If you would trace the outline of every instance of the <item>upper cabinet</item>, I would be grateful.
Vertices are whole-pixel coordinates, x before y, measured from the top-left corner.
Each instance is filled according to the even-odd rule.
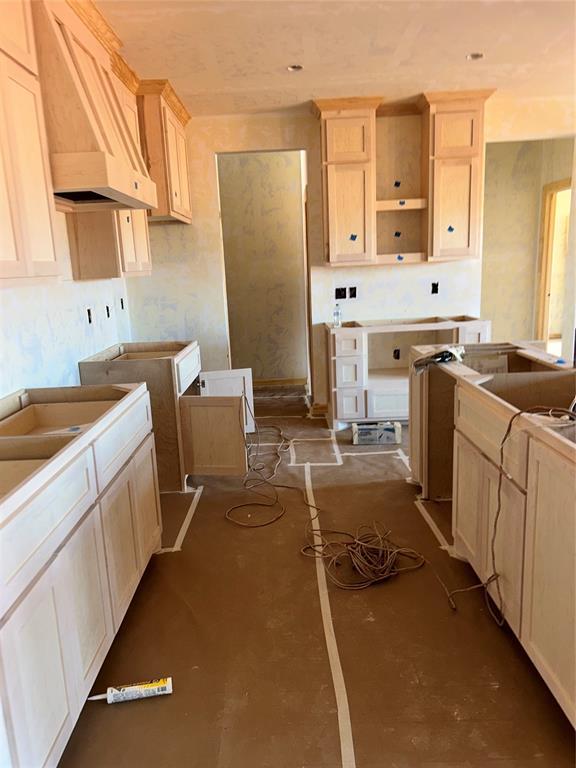
[[[16,278],[57,275],[60,271],[55,252],[53,233],[53,217],[54,211],[40,88],[36,77],[13,60],[0,52],[0,278]]]
[[[37,61],[35,48],[30,0],[2,0],[2,22],[0,26],[0,49],[34,74],[38,74]]]
[[[150,219],[160,221],[175,220],[187,223],[191,222],[190,192],[185,128],[190,116],[167,80],[145,80],[140,82],[138,89],[138,110],[143,150],[151,177],[156,184],[158,199],[157,206],[151,210]]]
[[[328,263],[335,265],[403,264],[472,258],[480,256],[484,159],[483,118],[484,103],[492,91],[427,93],[410,103],[388,104],[379,99],[357,98],[316,101],[315,105],[321,118],[322,132],[325,248]]]

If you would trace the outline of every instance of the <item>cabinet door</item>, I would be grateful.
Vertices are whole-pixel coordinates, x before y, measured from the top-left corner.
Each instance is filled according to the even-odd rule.
[[[476,156],[480,153],[481,145],[481,138],[480,134],[482,118],[479,110],[466,110],[464,111],[438,112],[434,117],[434,155],[439,158],[462,157]]]
[[[184,209],[180,177],[180,167],[178,153],[179,142],[178,137],[181,127],[176,118],[167,106],[163,106],[163,111],[167,161],[168,183],[170,194],[170,207],[176,212],[185,214],[187,211]]]
[[[226,397],[233,396],[240,396],[244,398],[244,420],[246,432],[255,432],[252,368],[235,369],[220,371],[201,371],[200,378],[201,396],[222,396]]]
[[[0,55],[0,81],[3,117],[6,122],[6,132],[12,172],[12,194],[15,199],[18,218],[19,239],[28,267],[28,275],[55,275],[59,273],[59,266],[56,260],[53,236],[53,200],[45,137],[45,131],[39,85],[35,77],[14,62]],[[6,154],[3,160],[7,165]]]
[[[185,131],[179,123],[178,130],[176,135],[180,191],[181,193],[181,206],[182,212],[186,215],[191,215],[190,194],[187,153]]]
[[[344,388],[336,390],[336,398],[337,408],[336,419],[349,420],[365,418],[365,391],[362,389]]]
[[[128,273],[139,271],[139,266],[137,258],[134,236],[133,221],[134,211],[127,209],[116,212],[119,230],[119,237],[121,253],[122,267],[123,271]]]
[[[456,552],[468,560],[480,578],[484,578],[483,539],[483,531],[485,524],[483,509],[483,457],[477,449],[456,431],[454,435],[453,526],[454,545]]]
[[[325,126],[326,136],[326,159],[328,163],[335,162],[347,163],[354,162],[365,162],[371,159],[371,120],[369,116],[361,117],[347,117],[327,118]]]
[[[408,418],[409,414],[409,401],[407,392],[397,391],[382,391],[367,389],[366,393],[367,409],[366,418],[389,419],[397,419],[404,420]]]
[[[499,576],[500,593],[502,597],[502,611],[508,623],[518,637],[520,633],[521,603],[526,499],[524,493],[503,476],[501,490],[501,508],[497,524],[494,550],[496,571]],[[487,579],[494,571],[494,564],[492,558],[492,545],[495,517],[498,505],[498,490],[499,470],[490,462],[483,458],[483,516],[485,521],[484,542],[484,564],[483,571]],[[496,602],[498,593],[496,584],[492,583],[488,589],[490,595]]]
[[[356,164],[328,165],[326,170],[327,180],[329,255],[330,262],[365,262],[373,259],[373,225],[375,201],[373,191],[373,171],[370,163]]]
[[[30,0],[3,0],[1,7],[2,11],[2,22],[0,26],[0,49],[36,75],[38,73],[34,39]]]
[[[576,557],[576,535],[574,458],[570,461],[542,443],[531,439],[530,446],[527,501],[521,639],[523,646],[571,721],[576,727],[576,640],[575,636],[576,576],[574,565]]]
[[[12,178],[10,168],[10,154],[2,102],[0,98],[0,277],[19,277],[27,275],[27,266],[24,251],[21,245],[17,240],[18,233],[17,224],[17,202],[12,192]]]
[[[76,687],[82,702],[88,694],[113,640],[114,635],[100,508],[97,504],[91,511],[67,543],[60,556],[63,581],[66,585],[66,601],[70,616],[70,623],[73,628],[72,635],[76,654],[75,677]]]
[[[135,525],[136,515],[134,509],[136,499],[132,468],[128,464],[103,496],[100,504],[101,508],[105,549],[115,631],[120,625],[137,586],[141,574],[136,530]]]
[[[62,594],[69,586],[59,579],[59,560],[55,559],[15,610],[0,631],[0,652],[9,699],[10,720],[19,766],[36,767],[57,764],[80,710],[80,703],[70,671],[74,664],[69,642],[70,636],[61,602]]]
[[[244,430],[243,397],[214,397],[180,396],[180,410],[185,474],[193,474],[243,476],[247,469],[247,455]]]
[[[478,165],[478,158],[466,158],[464,159],[442,159],[434,161],[433,226],[433,243],[431,259],[451,259],[468,258],[478,256],[478,240],[480,205]]]
[[[147,212],[142,210],[134,210],[130,213],[132,218],[133,238],[134,246],[139,274],[151,274],[151,267],[152,269],[148,224],[148,219]]]
[[[135,490],[135,522],[141,571],[143,571],[148,563],[152,554],[159,549],[161,533],[161,517],[156,462],[154,437],[151,433],[139,449],[132,460]]]

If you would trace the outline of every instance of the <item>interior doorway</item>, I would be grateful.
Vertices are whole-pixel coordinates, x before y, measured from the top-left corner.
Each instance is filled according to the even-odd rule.
[[[543,189],[542,198],[542,219],[538,271],[537,336],[546,342],[547,351],[560,356],[562,348],[562,333],[566,259],[568,250],[568,240],[571,199],[571,178],[546,185]]]
[[[301,150],[222,153],[217,155],[218,178],[224,254],[231,368],[252,368],[255,387],[301,387],[307,395],[310,390],[308,320],[308,298],[306,232],[306,152]]]

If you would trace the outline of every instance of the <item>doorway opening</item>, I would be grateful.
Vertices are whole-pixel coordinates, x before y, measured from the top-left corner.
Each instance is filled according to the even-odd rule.
[[[542,215],[540,247],[538,267],[537,337],[545,341],[547,351],[560,356],[562,348],[562,334],[566,259],[568,250],[568,239],[571,198],[571,178],[546,185],[543,189],[542,198]]]
[[[271,388],[310,394],[310,364],[308,318],[308,286],[306,232],[306,152],[302,150],[280,150],[225,153],[217,154],[217,165],[225,270],[230,358],[231,368],[252,368],[255,389]]]

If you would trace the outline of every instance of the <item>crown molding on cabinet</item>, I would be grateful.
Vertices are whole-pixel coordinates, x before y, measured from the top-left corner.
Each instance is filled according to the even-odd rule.
[[[105,17],[92,0],[66,0],[67,4],[71,7],[89,29],[92,33],[112,56],[122,47],[122,42]]]
[[[137,92],[137,96],[154,95],[160,95],[170,107],[178,120],[185,127],[191,116],[168,80],[162,79],[153,79],[151,80],[141,80],[138,87]]]
[[[319,117],[323,113],[344,110],[366,110],[378,108],[383,103],[383,98],[378,95],[373,97],[350,97],[327,99],[317,99],[312,102],[314,110]]]

